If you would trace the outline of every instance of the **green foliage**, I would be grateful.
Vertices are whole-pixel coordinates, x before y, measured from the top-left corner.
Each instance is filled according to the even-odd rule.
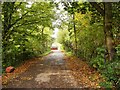
[[[116,52],[118,57],[120,58],[120,43],[116,48],[117,51]]]
[[[120,61],[118,60],[113,61],[115,62],[108,63],[106,64],[105,69],[101,71],[102,73],[105,77],[106,78],[106,82],[104,83],[108,82],[113,84],[111,85],[114,86],[118,88],[120,88]]]
[[[80,53],[78,55],[81,57],[85,58],[89,60],[93,57],[96,56],[96,48],[102,45],[103,44],[103,40],[104,36],[103,37],[103,32],[100,32],[101,28],[102,27],[98,24],[94,24],[96,25],[89,26],[79,32],[81,33],[77,34],[79,35],[78,38],[78,42],[79,40],[78,45],[78,50]],[[81,53],[82,51],[84,53]],[[84,41],[86,42],[81,42]]]
[[[105,48],[98,48],[96,49],[97,53],[97,56],[93,58],[92,59],[90,62],[91,65],[95,68],[99,69],[100,70],[105,69]]]
[[[51,27],[52,29],[52,23],[51,19],[53,19],[54,12],[53,11],[53,6],[52,4],[47,2],[33,3],[30,5],[26,2],[4,2],[2,5],[2,14],[3,32],[2,31],[3,35],[2,37],[4,39],[2,40],[3,48],[2,60],[3,70],[8,66],[12,65],[13,66],[17,66],[21,63],[29,58],[41,55],[42,54],[49,50],[52,43],[52,39],[51,36],[52,32]]]
[[[101,82],[100,85],[101,86],[105,88],[109,88],[107,89],[112,88],[112,83],[110,82]]]
[[[67,35],[63,36],[65,38],[61,39],[61,43],[62,42],[65,49],[65,50],[69,51],[74,52],[76,51],[75,45],[75,41],[74,37],[75,37],[74,27],[75,27],[77,35],[76,34],[77,41],[77,56],[81,58],[85,58],[90,64],[92,66],[102,73],[102,75],[106,78],[106,82],[102,82],[100,85],[105,87],[107,88],[111,88],[112,86],[119,87],[120,85],[120,60],[120,36],[119,13],[120,2],[112,3],[105,3],[99,2],[95,3],[89,2],[91,3],[71,2],[65,2],[64,5],[65,5],[64,9],[69,13],[68,17],[69,17],[68,25],[68,30]],[[111,28],[107,28],[108,23],[107,22],[107,18],[111,17],[110,16],[110,14],[108,15],[105,13],[103,12],[108,10],[104,7],[110,6],[108,5],[112,4],[112,26],[109,27]],[[114,52],[110,52],[114,50],[114,48],[116,49],[116,53],[114,59],[110,61],[110,53],[114,54]],[[110,38],[112,39],[108,43],[108,39]],[[74,21],[73,19],[73,14],[75,17]],[[110,13],[109,8],[107,13]],[[108,16],[106,17],[104,19],[104,16]],[[110,46],[110,42],[112,43],[111,44]],[[114,45],[112,45],[113,43],[114,42]],[[112,40],[113,40],[113,42],[111,42]]]
[[[119,62],[120,57],[118,55],[116,56],[114,61],[108,62],[107,60],[105,63],[104,53],[105,55],[105,49],[103,48],[97,48],[97,52],[98,52],[96,57],[91,60],[90,63],[93,67],[98,69],[102,74],[104,77],[106,81],[105,82],[101,82],[100,85],[106,88],[112,88],[110,87],[114,86],[118,88],[119,88],[120,84],[120,60]],[[117,52],[116,50],[117,53],[119,51],[118,47],[119,49],[119,44],[116,48]]]
[[[61,30],[57,33],[60,33],[57,35],[61,36],[57,38],[57,41],[62,44],[64,49],[67,51],[71,51],[72,49],[71,50],[72,45],[71,47],[71,41],[69,41],[70,39],[68,30]]]

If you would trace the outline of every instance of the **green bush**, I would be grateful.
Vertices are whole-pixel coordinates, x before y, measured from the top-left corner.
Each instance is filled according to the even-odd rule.
[[[100,86],[107,88],[112,88],[112,83],[110,82],[102,82],[101,81]]]
[[[105,68],[105,56],[104,58],[105,48],[103,46],[102,48],[98,48],[96,49],[97,53],[97,56],[91,59],[93,60],[90,61],[90,65],[94,66],[92,67],[99,69],[97,70],[101,70]]]
[[[120,44],[114,49],[116,49],[117,57],[120,58]]]
[[[106,88],[111,88],[113,86],[119,88],[120,88],[120,45],[119,45],[115,48],[116,50],[116,55],[114,59],[115,60],[109,61],[105,61],[104,57],[105,59],[105,55],[106,51],[105,53],[105,48],[101,47],[102,48],[97,48],[96,52],[97,50],[97,56],[93,58],[90,62],[91,65],[95,68],[97,68],[104,77],[106,81],[105,82],[101,82],[100,85]]]
[[[120,67],[120,62],[117,60],[111,63],[107,63],[106,66],[106,67],[102,72],[102,73],[106,78],[107,81],[112,83],[113,86],[118,87],[120,86],[120,70],[119,65]]]

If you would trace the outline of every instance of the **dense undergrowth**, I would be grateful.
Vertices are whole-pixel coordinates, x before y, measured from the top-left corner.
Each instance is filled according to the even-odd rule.
[[[105,58],[105,51],[106,51],[104,47],[99,48],[98,47],[96,51],[97,51],[96,57],[92,58],[90,59],[92,60],[87,60],[83,58],[81,59],[79,55],[80,60],[84,60],[87,61],[90,66],[94,68],[100,73],[101,73],[101,74],[104,79],[104,83],[103,81],[99,83],[100,86],[106,88],[120,88],[120,51],[119,53],[120,49],[120,45],[119,44],[116,48],[116,55],[113,61],[108,62]],[[68,50],[67,53],[68,56],[75,55],[75,54]]]
[[[109,61],[105,60],[105,49],[103,48],[99,48],[97,49],[98,53],[97,52],[97,57],[93,58],[90,62],[90,65],[97,69],[103,76],[106,80],[106,82],[101,82],[100,85],[105,87],[108,88],[115,87],[120,88],[120,52],[119,54],[120,49],[120,45],[119,44],[116,48],[116,53],[117,53],[113,61],[107,62]]]

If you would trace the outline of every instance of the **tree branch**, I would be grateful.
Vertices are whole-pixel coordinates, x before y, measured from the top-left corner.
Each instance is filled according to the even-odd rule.
[[[41,21],[35,22],[37,21],[33,22],[27,22],[29,23],[23,22],[23,23],[16,26],[15,28],[17,28],[23,25],[35,24],[40,22]]]
[[[98,5],[100,4],[98,4],[93,0],[95,2],[90,2],[90,0],[88,0],[91,5],[103,16],[105,15],[104,12],[104,10]]]
[[[9,25],[8,29],[9,29],[19,21],[22,19],[23,19],[23,17],[29,12],[26,12],[26,13],[22,15],[22,17],[17,19],[14,23]]]

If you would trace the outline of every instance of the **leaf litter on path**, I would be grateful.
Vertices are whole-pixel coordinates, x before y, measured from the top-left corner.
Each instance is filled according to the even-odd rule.
[[[86,87],[91,88],[100,88],[99,83],[104,80],[100,74],[99,72],[98,72],[93,68],[88,65],[86,61],[83,61],[78,58],[74,56],[65,56],[65,59],[63,60],[65,60],[67,65],[69,69],[73,71],[72,73],[74,77],[75,77],[78,82],[78,83],[82,84]]]
[[[12,73],[6,73],[2,75],[2,84],[4,85],[8,83],[8,82],[14,78],[15,78],[20,74],[26,71],[26,69],[27,71],[29,67],[35,63],[39,62],[38,61],[38,60],[42,60],[42,58],[34,58],[26,61],[18,67],[16,68],[15,69]],[[24,80],[29,80],[33,78],[30,77],[25,77],[20,79]]]
[[[46,67],[46,63],[45,65],[40,63],[39,66],[45,66],[46,69],[50,69],[50,70],[47,74],[45,73],[43,74],[48,75],[48,80],[51,76],[51,80],[49,80],[55,83],[53,83],[47,86],[53,85],[56,86],[54,85],[58,86],[56,87],[65,86],[61,84],[63,84],[68,85],[70,88],[69,84],[73,84],[72,87],[76,86],[77,85],[73,82],[79,83],[77,84],[84,88],[99,88],[100,86],[99,87],[99,82],[103,80],[101,77],[101,75],[94,69],[89,66],[86,62],[79,59],[74,56],[64,56],[66,57],[62,60],[65,60],[65,67],[67,68],[67,71],[66,69],[64,71],[66,72],[64,74],[63,71],[62,69],[59,68],[62,68],[59,65],[57,67],[58,69],[52,67],[55,67],[56,66],[53,66]],[[39,60],[40,59],[41,61],[45,59],[37,58],[36,58],[34,59],[28,60],[23,64],[17,68],[16,69],[13,73],[7,73],[7,77],[5,74],[2,79],[3,79],[3,84],[7,84],[7,82],[11,79],[24,72],[32,65],[35,65]],[[33,79],[33,77],[32,77],[27,74],[26,75],[26,76],[21,77],[19,82],[25,82],[26,80],[29,81]],[[46,80],[47,79],[43,80],[44,79],[44,75],[41,73],[42,74],[38,74],[37,80],[39,81],[37,82],[43,83],[41,82]],[[53,69],[57,70],[56,74],[55,72],[51,72],[50,73],[51,69]],[[51,61],[52,57],[51,59],[46,59],[48,60],[46,61]],[[63,72],[59,72],[59,75],[58,72],[59,69]],[[43,86],[46,87],[47,87],[45,83]],[[70,73],[68,72],[67,74],[67,72],[68,69],[70,72]],[[68,82],[70,83],[67,84],[67,82]],[[64,64],[62,65],[63,67],[64,65]],[[31,84],[33,82],[32,80]],[[55,81],[59,81],[59,82],[57,82]],[[55,60],[56,62],[56,57]],[[57,77],[60,76],[59,78]],[[48,68],[50,67],[52,68]],[[73,76],[73,80],[72,78]],[[60,81],[58,80],[62,80]],[[63,83],[64,81],[65,83]]]

